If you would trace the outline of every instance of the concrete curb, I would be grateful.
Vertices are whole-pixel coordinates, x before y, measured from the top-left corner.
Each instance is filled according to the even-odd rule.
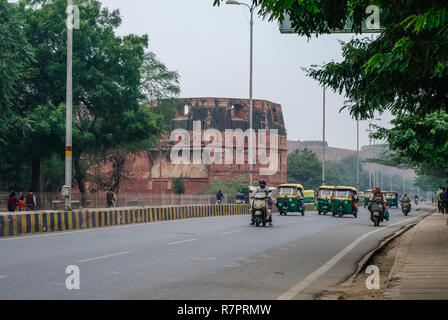
[[[98,209],[66,211],[40,212],[29,213],[29,212],[0,215],[0,237],[15,236],[23,234],[41,233],[70,230],[96,228],[109,226],[142,223],[193,218],[232,215],[238,215],[249,214],[249,205],[245,204],[238,205],[234,204],[214,205],[179,206],[171,207],[158,207],[115,209]]]

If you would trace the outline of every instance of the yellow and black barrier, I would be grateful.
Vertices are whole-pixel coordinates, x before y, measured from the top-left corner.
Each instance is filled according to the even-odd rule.
[[[83,229],[139,223],[147,223],[161,221],[202,217],[249,214],[249,206],[244,204],[228,204],[224,205],[207,205],[185,206],[163,207],[152,207],[142,208],[90,210],[58,211],[50,212],[17,212],[9,214],[0,214],[0,237],[9,236],[14,236],[22,234],[49,232],[79,229]]]

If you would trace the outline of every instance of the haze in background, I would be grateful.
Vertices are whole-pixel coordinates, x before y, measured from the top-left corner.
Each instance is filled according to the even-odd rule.
[[[123,21],[118,33],[123,34],[133,33],[138,34],[148,33],[150,41],[150,48],[170,69],[179,71],[181,78],[182,97],[221,97],[248,98],[249,70],[249,13],[247,7],[223,4],[219,7],[212,7],[212,0],[102,0],[103,5],[111,9],[120,9]],[[353,35],[340,34],[328,35],[310,39],[293,35],[280,34],[277,23],[264,21],[257,17],[254,23],[254,99],[265,99],[282,105],[289,140],[322,140],[322,89],[317,82],[305,75],[301,68],[334,60],[341,61],[341,47],[337,39],[348,41]],[[327,89],[326,99],[327,113],[326,140],[330,146],[343,148],[356,149],[356,123],[346,111],[338,112],[345,98]],[[368,122],[363,120],[360,124],[360,145],[368,145],[367,131]],[[388,115],[382,117],[384,125],[392,118]]]

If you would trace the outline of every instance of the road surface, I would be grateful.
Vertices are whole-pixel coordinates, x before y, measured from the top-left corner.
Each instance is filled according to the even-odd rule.
[[[420,211],[414,208],[406,218],[399,209],[391,209],[391,220],[375,228],[366,209],[361,208],[357,218],[347,215],[342,218],[320,215],[315,212],[306,212],[305,216],[290,214],[286,216],[273,215],[274,227],[258,228],[249,225],[249,216],[231,216],[202,218],[121,226],[15,237],[0,239],[0,299],[235,299],[311,299],[313,294],[322,286],[335,284],[347,278],[355,271],[358,261],[382,239],[428,212],[422,204]],[[66,268],[72,264],[79,268],[80,288],[68,290],[66,286]]]

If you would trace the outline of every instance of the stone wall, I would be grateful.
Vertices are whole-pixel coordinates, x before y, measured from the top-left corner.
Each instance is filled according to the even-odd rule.
[[[213,179],[230,180],[241,175],[247,176],[249,168],[248,161],[248,144],[246,139],[244,146],[244,164],[173,164],[170,158],[170,152],[175,142],[170,141],[170,137],[166,133],[154,149],[139,153],[136,157],[129,155],[127,162],[127,168],[131,173],[132,177],[131,181],[124,182],[120,188],[120,192],[137,193],[172,193],[172,178],[183,177],[185,182],[187,194],[194,194],[205,190]],[[206,129],[217,129],[221,133],[223,145],[225,141],[224,130],[229,129],[238,129],[247,130],[249,126],[248,116],[249,106],[249,100],[245,99],[219,98],[187,98],[183,99],[177,99],[176,104],[185,103],[185,110],[175,109],[175,115],[172,121],[172,129],[183,129],[189,132],[191,145],[193,146],[193,125],[195,121],[200,121],[202,134]],[[278,156],[278,170],[276,174],[264,177],[269,181],[269,185],[277,185],[287,181],[287,140],[281,105],[263,100],[253,100],[253,127],[256,132],[260,129],[266,129],[268,142],[272,128],[278,130],[278,145],[276,149]],[[267,165],[260,165],[257,160],[257,164],[253,166],[253,176],[254,182],[260,178],[259,169]],[[111,164],[107,164],[100,169],[104,176],[111,170]],[[201,153],[210,141],[200,141],[199,144]],[[224,147],[214,152],[225,152]]]

